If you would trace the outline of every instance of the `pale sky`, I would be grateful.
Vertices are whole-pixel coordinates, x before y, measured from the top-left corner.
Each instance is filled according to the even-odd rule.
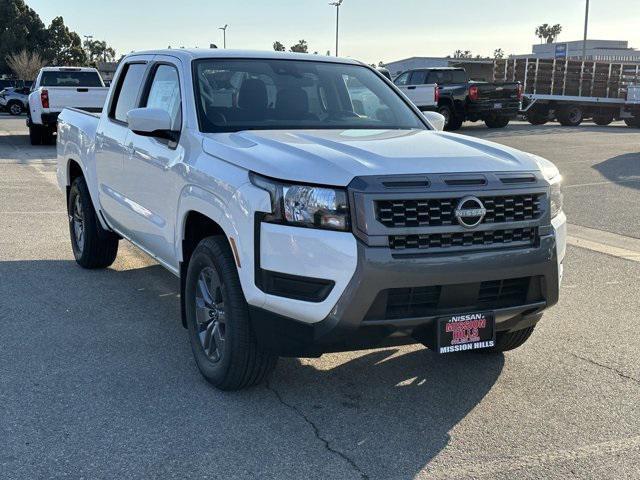
[[[81,35],[91,34],[97,39],[104,39],[121,54],[136,50],[172,47],[208,47],[211,42],[222,46],[222,32],[217,28],[228,23],[227,42],[228,48],[271,49],[274,41],[279,40],[288,48],[302,38],[308,41],[310,52],[317,51],[323,54],[335,48],[335,7],[330,7],[327,0],[180,0],[25,0],[48,24],[54,16],[63,15],[66,24]],[[341,23],[340,54],[370,63],[387,62],[413,56],[447,56],[457,49],[471,50],[473,54],[491,55],[494,49],[501,48],[507,53],[530,53],[532,43],[539,42],[534,33],[536,26],[545,23],[563,25],[560,41],[581,40],[583,33],[585,0],[344,0],[340,13]],[[591,0],[589,39],[629,40],[631,47],[640,48],[640,0]]]

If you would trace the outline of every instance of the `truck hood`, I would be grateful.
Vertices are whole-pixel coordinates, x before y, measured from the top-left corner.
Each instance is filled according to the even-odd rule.
[[[538,171],[539,167],[533,157],[523,152],[487,141],[450,133],[421,130],[252,130],[243,132],[206,134],[203,143],[203,148],[208,154],[263,175],[284,180],[340,186],[347,186],[355,176],[369,175],[493,172]]]

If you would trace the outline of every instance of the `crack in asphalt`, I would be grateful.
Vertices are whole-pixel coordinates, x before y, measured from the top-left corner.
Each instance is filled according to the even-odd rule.
[[[604,368],[611,371],[615,373],[619,376],[626,379],[630,380],[636,383],[640,384],[640,380],[623,372],[620,371],[613,367],[601,363],[587,357],[584,357],[573,352],[568,352],[574,357],[592,364],[599,367]]]
[[[352,467],[360,476],[364,480],[369,480],[369,476],[358,466],[356,462],[347,455],[331,446],[329,441],[322,436],[318,427],[314,422],[297,407],[294,405],[285,401],[280,393],[268,382],[266,382],[266,388],[274,394],[280,403],[296,413],[301,418],[308,424],[310,425],[313,430],[315,437],[322,442],[326,450],[331,453],[340,457]]]

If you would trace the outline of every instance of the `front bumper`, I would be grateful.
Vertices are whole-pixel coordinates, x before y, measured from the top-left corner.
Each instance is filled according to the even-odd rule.
[[[533,325],[541,318],[541,312],[558,301],[560,280],[566,233],[566,220],[563,214],[554,220],[551,227],[535,247],[470,252],[450,254],[399,256],[389,248],[369,247],[357,240],[357,261],[355,272],[327,316],[319,322],[307,322],[258,307],[250,307],[250,315],[254,330],[261,344],[283,356],[318,356],[326,352],[343,351],[420,342],[432,344],[435,319],[447,314],[490,310],[495,312],[497,331],[514,331]],[[419,289],[432,286],[441,287],[440,302],[429,314],[387,317],[380,305],[380,295],[391,289]],[[486,282],[528,278],[530,282],[526,295],[514,303],[477,304],[478,288]],[[307,303],[310,310],[321,306]]]

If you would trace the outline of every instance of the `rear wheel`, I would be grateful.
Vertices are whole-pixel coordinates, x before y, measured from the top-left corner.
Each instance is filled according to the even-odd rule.
[[[579,126],[582,122],[584,118],[582,109],[576,105],[570,105],[570,106],[560,109],[557,114],[557,118],[560,124],[564,126],[570,126],[572,127]]]
[[[441,105],[437,111],[445,117],[445,125],[444,129],[448,131],[452,131],[460,129],[462,125],[463,120],[456,116],[451,106],[447,105]]]
[[[625,118],[624,121],[627,126],[633,128],[640,128],[640,118],[632,117],[634,118]]]
[[[15,101],[14,102],[10,102],[8,106],[8,110],[11,115],[17,116],[22,114],[24,110],[23,104],[21,102]]]
[[[612,113],[603,113],[601,114],[597,114],[593,116],[593,120],[596,125],[602,126],[606,126],[612,123],[614,119],[614,114]]]
[[[68,205],[69,225],[70,235],[74,256],[77,263],[84,268],[91,269],[106,268],[114,262],[117,255],[119,239],[116,235],[103,229],[99,222],[84,177],[79,177],[74,180],[69,192]]]
[[[491,129],[499,128],[503,128],[507,126],[511,120],[507,117],[503,116],[494,116],[486,119],[485,118],[485,123],[488,128],[493,128]]]
[[[43,128],[40,126],[31,124],[29,127],[29,133],[30,141],[31,145],[42,145],[44,140],[43,135]]]
[[[548,120],[548,114],[541,112],[537,112],[527,112],[526,116],[527,120],[530,124],[535,126],[547,124]]]
[[[198,245],[190,258],[185,281],[186,318],[191,347],[198,367],[203,376],[213,385],[222,390],[240,390],[260,383],[274,370],[277,360],[277,356],[259,346],[250,324],[248,308],[240,283],[233,255],[225,238],[221,236],[214,236],[203,239]]]

